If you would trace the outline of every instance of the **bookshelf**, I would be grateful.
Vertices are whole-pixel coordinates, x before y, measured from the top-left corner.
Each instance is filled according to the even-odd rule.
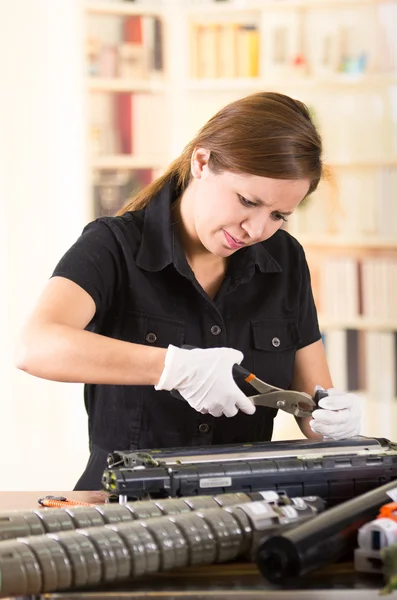
[[[142,183],[161,171],[181,150],[205,121],[226,103],[256,91],[281,91],[305,102],[312,112],[324,140],[325,159],[334,179],[322,183],[317,192],[289,219],[288,229],[304,246],[310,267],[321,327],[335,385],[344,388],[367,390],[371,394],[397,395],[397,311],[394,307],[397,288],[397,43],[393,25],[397,20],[397,0],[226,0],[222,2],[193,0],[122,2],[115,0],[86,3],[87,19],[121,19],[140,16],[161,20],[163,68],[144,77],[111,77],[97,74],[87,77],[87,96],[109,97],[128,94],[137,99],[137,116],[146,114],[145,123],[139,118],[135,120],[136,135],[147,143],[136,144],[133,152],[108,151],[90,153],[89,169],[95,174],[93,180],[116,173],[143,173]],[[167,130],[161,130],[161,121],[167,121]],[[160,131],[164,142],[159,149]]]
[[[85,80],[88,129],[87,134],[89,180],[91,217],[112,214],[118,210],[129,196],[151,181],[164,167],[168,159],[167,128],[162,117],[168,105],[167,96],[165,46],[164,42],[165,26],[163,10],[152,3],[133,4],[126,1],[85,1]]]

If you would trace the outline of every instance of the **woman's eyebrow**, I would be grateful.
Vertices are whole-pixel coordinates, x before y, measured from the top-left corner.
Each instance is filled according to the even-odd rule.
[[[249,196],[251,196],[253,201],[255,201],[258,205],[267,206],[269,205],[266,202],[259,198],[253,195],[249,194]],[[294,213],[292,212],[294,211],[285,211],[277,210],[277,209],[273,212],[276,212],[282,215],[288,216]]]

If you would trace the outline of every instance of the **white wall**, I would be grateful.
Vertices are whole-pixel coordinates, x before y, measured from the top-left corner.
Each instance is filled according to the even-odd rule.
[[[12,361],[13,346],[22,324],[61,255],[79,234],[88,217],[85,199],[84,97],[82,64],[83,46],[81,0],[15,0],[0,3],[0,275],[0,490],[71,489],[83,468],[88,455],[85,413],[80,385],[54,383],[34,378],[16,370]]]

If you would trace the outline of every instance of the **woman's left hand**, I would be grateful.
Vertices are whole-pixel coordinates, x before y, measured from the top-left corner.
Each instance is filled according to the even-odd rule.
[[[360,433],[361,417],[361,401],[359,397],[352,393],[344,392],[330,387],[327,391],[328,396],[321,399],[318,404],[319,408],[313,412],[310,424],[312,431],[323,436],[326,439],[340,440],[356,436]]]

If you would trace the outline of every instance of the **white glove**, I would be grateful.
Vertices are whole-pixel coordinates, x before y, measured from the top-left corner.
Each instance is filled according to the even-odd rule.
[[[360,430],[361,412],[361,401],[357,396],[351,393],[341,391],[334,388],[327,389],[328,396],[320,400],[318,404],[321,409],[315,410],[312,415],[310,426],[313,432],[320,434],[326,439],[338,440],[353,437],[359,434]],[[316,386],[315,391],[323,388]]]
[[[181,349],[169,344],[166,356],[164,369],[155,390],[177,390],[190,405],[199,412],[219,417],[223,414],[228,417],[232,417],[236,415],[239,409],[248,414],[254,414],[255,407],[251,400],[237,387],[232,375],[232,368],[235,363],[240,364],[243,358],[243,354],[237,350],[229,348],[194,349],[190,350]]]

